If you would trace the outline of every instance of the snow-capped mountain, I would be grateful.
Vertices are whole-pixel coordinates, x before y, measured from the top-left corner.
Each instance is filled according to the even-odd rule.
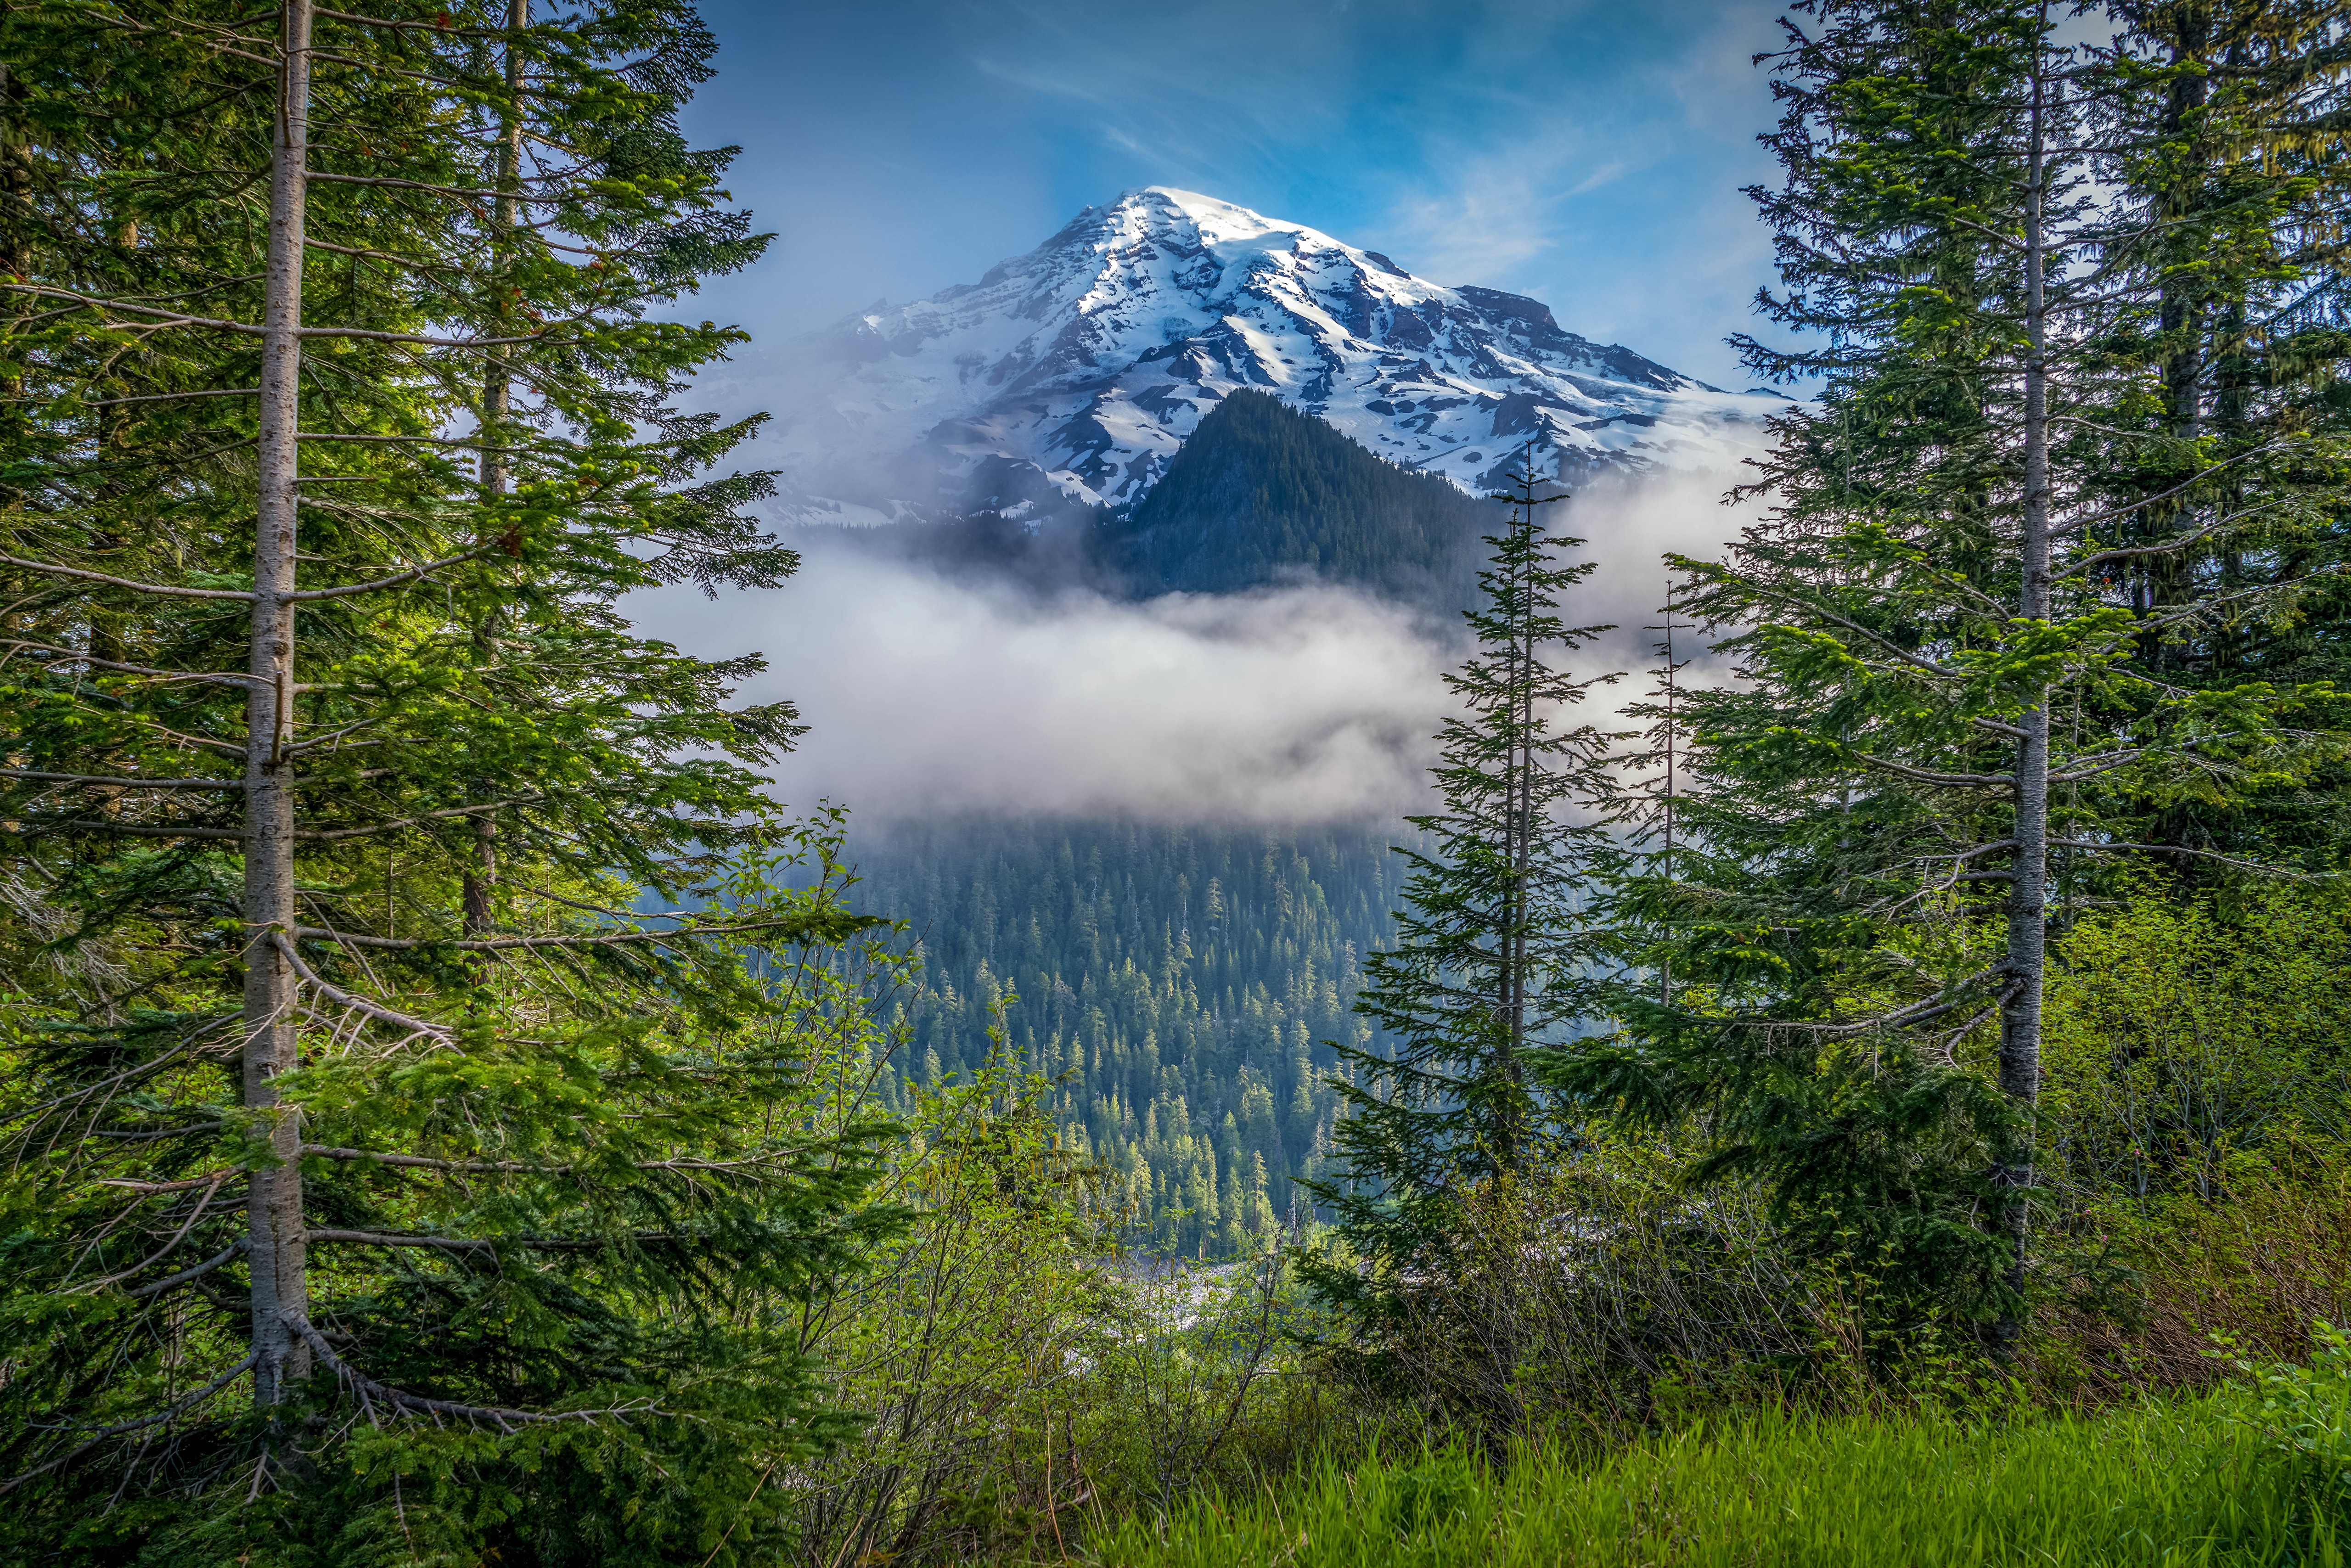
[[[1257,388],[1318,415],[1371,450],[1476,489],[1490,489],[1531,439],[1538,466],[1566,479],[1598,468],[1724,470],[1761,449],[1774,400],[1720,392],[1618,346],[1601,346],[1559,328],[1549,307],[1519,295],[1421,280],[1380,254],[1203,195],[1155,186],[1085,210],[1039,248],[994,267],[979,280],[904,306],[880,305],[789,347],[804,382],[782,413],[786,494],[799,520],[878,520],[978,506],[1129,505],[1147,490],[1205,413],[1234,389]]]

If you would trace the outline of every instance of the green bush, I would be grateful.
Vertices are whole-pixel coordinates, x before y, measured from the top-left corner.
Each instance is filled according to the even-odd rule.
[[[2351,903],[2335,894],[2300,887],[2231,890],[2190,903],[2149,896],[2087,916],[2063,939],[2050,985],[2043,1056],[2043,1168],[2077,1199],[2110,1197],[2147,1200],[2177,1192],[2210,1202],[2274,1176],[2273,1151],[2284,1144],[2351,1135],[2351,988],[2341,982],[2351,963]]]

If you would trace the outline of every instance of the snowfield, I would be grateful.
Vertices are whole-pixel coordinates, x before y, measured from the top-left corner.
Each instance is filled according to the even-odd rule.
[[[1531,441],[1539,468],[1565,480],[1593,472],[1723,473],[1764,447],[1764,420],[1783,400],[1714,389],[1617,346],[1602,346],[1560,328],[1543,303],[1487,288],[1445,287],[1411,276],[1384,256],[1205,195],[1155,186],[1084,211],[1039,248],[922,301],[874,308],[789,346],[802,382],[779,415],[790,521],[877,521],[987,507],[1128,506],[1146,491],[1205,413],[1234,389],[1259,389],[1321,417],[1369,449],[1477,491],[1497,487],[1505,464]]]

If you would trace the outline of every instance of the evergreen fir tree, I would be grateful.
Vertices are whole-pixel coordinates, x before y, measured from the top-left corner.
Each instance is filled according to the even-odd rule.
[[[716,44],[689,10],[663,0],[611,0],[535,19],[523,0],[333,15],[291,0],[273,13],[205,6],[35,7],[0,18],[8,181],[0,521],[5,945],[0,1086],[7,1147],[2,1538],[14,1556],[170,1561],[358,1561],[378,1552],[624,1562],[765,1549],[754,1481],[845,1431],[800,1357],[791,1312],[813,1274],[843,1266],[885,1214],[861,1209],[881,1129],[810,1085],[834,1039],[871,1051],[834,977],[866,924],[845,910],[831,828],[794,829],[764,797],[756,766],[791,742],[791,709],[729,706],[755,658],[712,664],[632,634],[619,601],[645,586],[772,584],[795,565],[744,511],[767,481],[710,471],[753,427],[675,412],[678,383],[740,334],[660,319],[705,273],[743,266],[762,246],[716,185],[729,154],[692,150],[676,121]],[[812,886],[777,892],[778,860],[815,862]]]
[[[1335,1082],[1346,1111],[1332,1134],[1340,1170],[1308,1186],[1332,1212],[1351,1258],[1308,1257],[1307,1277],[1376,1343],[1401,1322],[1408,1277],[1448,1270],[1464,1194],[1479,1184],[1512,1176],[1553,1145],[1556,1130],[1533,1082],[1542,1055],[1575,1036],[1592,1014],[1606,939],[1583,911],[1588,883],[1614,864],[1612,824],[1618,809],[1609,753],[1618,737],[1562,715],[1613,675],[1581,680],[1554,662],[1609,627],[1567,625],[1561,597],[1593,568],[1556,559],[1583,541],[1547,536],[1538,508],[1564,496],[1540,497],[1530,465],[1503,531],[1490,538],[1491,561],[1479,577],[1485,602],[1466,615],[1477,650],[1447,681],[1462,710],[1442,725],[1435,778],[1442,809],[1406,819],[1426,835],[1426,849],[1400,850],[1410,866],[1393,949],[1371,954],[1358,1009],[1379,1026],[1391,1047],[1349,1046],[1339,1052],[1348,1075]]]
[[[2251,609],[2290,618],[2309,578],[2199,596],[2152,615],[2126,601],[2127,570],[2251,528],[2277,544],[2325,513],[2296,468],[2331,463],[2327,442],[2293,435],[2227,459],[2164,415],[2162,333],[2134,357],[2116,347],[2135,323],[2159,323],[2184,244],[2222,294],[2273,265],[2268,240],[2285,187],[2256,199],[2250,229],[2152,208],[2113,176],[2166,143],[2140,82],[2197,68],[2060,45],[2050,6],[2011,0],[1821,0],[1800,7],[1776,64],[1784,185],[1755,194],[1778,233],[1785,295],[1763,298],[1771,315],[1827,342],[1799,353],[1743,341],[1750,363],[1777,378],[1821,377],[1822,395],[1782,417],[1762,484],[1778,508],[1719,561],[1674,559],[1694,585],[1681,601],[1739,660],[1742,686],[1679,693],[1687,747],[1673,873],[1631,880],[1617,908],[1675,982],[1671,1006],[1646,986],[1620,1000],[1631,1034],[1562,1062],[1560,1082],[1593,1107],[1700,1132],[1699,1178],[1743,1168],[1770,1185],[1785,1224],[1823,1255],[1850,1255],[1887,1274],[1878,1301],[1899,1312],[1957,1311],[2010,1345],[2020,1329],[2031,1237],[2032,1148],[2055,872],[2069,854],[2112,866],[2147,847],[2129,831],[2141,803],[2198,793],[2217,800],[2305,771],[2325,757],[2324,692],[2245,679],[2190,690],[2147,664],[2147,648]],[[2264,488],[2258,507],[2211,509],[2236,482]],[[2175,501],[2200,513],[2158,528],[2148,520]]]
[[[2146,627],[2136,662],[2151,675],[2189,689],[2222,690],[2253,681],[2351,685],[2340,630],[2351,591],[2340,465],[2351,343],[2343,280],[2351,187],[2341,168],[2338,129],[2351,103],[2342,8],[2318,0],[2137,0],[2110,7],[2120,30],[2092,109],[2119,148],[2112,171],[2127,188],[2106,253],[2136,287],[2117,299],[2098,338],[2116,392],[2095,422],[2072,432],[2059,460],[2079,465],[2118,517],[2099,576]],[[2205,883],[2239,874],[2215,853],[2319,870],[2339,862],[2351,836],[2341,761],[2269,789],[2150,790],[2129,803],[2129,837],[2162,850],[2173,877]],[[2067,863],[2064,883],[2096,889],[2096,866]]]

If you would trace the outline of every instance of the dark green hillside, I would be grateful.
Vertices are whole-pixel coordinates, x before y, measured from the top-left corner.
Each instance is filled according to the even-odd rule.
[[[1449,609],[1467,603],[1483,535],[1493,531],[1499,513],[1442,479],[1408,471],[1366,450],[1321,420],[1262,393],[1238,391],[1204,419],[1159,481],[1127,517],[1107,521],[1097,537],[1103,568],[1138,594],[1175,591],[1221,592],[1258,587],[1297,572]]]
[[[1364,950],[1385,940],[1401,858],[1386,852],[1387,833],[1354,830],[1265,831],[968,821],[906,829],[857,852],[862,905],[907,918],[925,946],[925,988],[912,1001],[911,1077],[935,1081],[986,1061],[990,1004],[1008,991],[1020,998],[1007,1013],[1008,1039],[1039,1071],[1070,1075],[1056,1111],[1066,1135],[1113,1170],[1156,1247],[1186,1254],[1228,1252],[1274,1225],[1290,1205],[1290,1176],[1313,1173],[1325,1147],[1336,1095],[1322,1081],[1335,1061],[1325,1040],[1361,1039],[1366,1025],[1351,1012]]]

